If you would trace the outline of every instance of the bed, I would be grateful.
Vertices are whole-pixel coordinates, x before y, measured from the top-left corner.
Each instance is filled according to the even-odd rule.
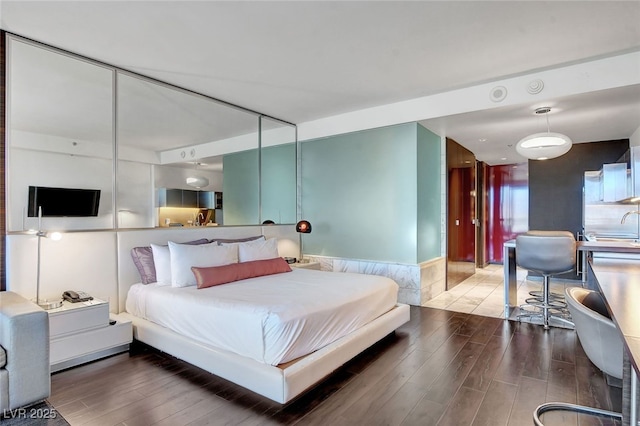
[[[178,288],[153,284],[120,284],[120,297],[127,309],[118,316],[132,321],[136,339],[282,404],[287,403],[324,378],[359,353],[384,337],[409,320],[409,306],[397,303],[397,284],[388,278],[358,274],[336,273],[293,268],[290,272],[255,277],[207,288],[188,287]],[[134,242],[126,242],[119,250],[125,251]]]

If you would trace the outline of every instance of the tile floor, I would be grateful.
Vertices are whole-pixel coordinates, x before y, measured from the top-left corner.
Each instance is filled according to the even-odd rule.
[[[484,268],[477,268],[475,274],[453,288],[439,295],[427,302],[424,306],[452,311],[468,313],[491,317],[504,318],[504,300],[503,265],[490,265]],[[517,272],[518,284],[518,304],[523,304],[530,290],[540,290],[542,284],[541,280],[527,280],[527,271],[519,268]],[[551,292],[563,293],[565,286],[579,285],[579,282],[573,283],[565,281],[559,282],[551,278]]]

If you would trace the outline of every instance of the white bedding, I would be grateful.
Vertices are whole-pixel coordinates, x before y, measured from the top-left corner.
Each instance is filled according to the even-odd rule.
[[[384,277],[360,274],[326,272],[294,268],[292,272],[259,277],[203,289],[193,287],[177,288],[166,286],[135,284],[130,288],[126,302],[126,310],[131,314],[154,322],[200,342],[246,356],[266,364],[278,365],[308,354],[359,328],[393,308],[397,301],[398,286],[393,280]]]

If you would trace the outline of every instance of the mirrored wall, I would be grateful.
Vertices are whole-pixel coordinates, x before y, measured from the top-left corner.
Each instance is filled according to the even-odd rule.
[[[100,193],[93,212],[59,206],[60,211],[46,210],[42,219],[48,229],[78,230],[140,228],[171,226],[257,225],[268,219],[278,223],[296,223],[297,154],[296,129],[294,125],[167,84],[9,35],[7,41],[8,206],[7,219],[8,231],[24,231],[38,227],[38,219],[34,213],[34,204],[51,202],[45,196],[56,197],[57,203],[65,203],[65,197],[47,192],[48,188]]]

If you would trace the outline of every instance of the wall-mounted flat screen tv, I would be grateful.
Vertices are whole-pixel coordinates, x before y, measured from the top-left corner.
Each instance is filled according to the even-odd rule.
[[[29,186],[28,213],[28,217],[38,217],[38,207],[42,207],[42,217],[83,217],[98,216],[100,193],[99,189],[54,188],[53,187]]]

